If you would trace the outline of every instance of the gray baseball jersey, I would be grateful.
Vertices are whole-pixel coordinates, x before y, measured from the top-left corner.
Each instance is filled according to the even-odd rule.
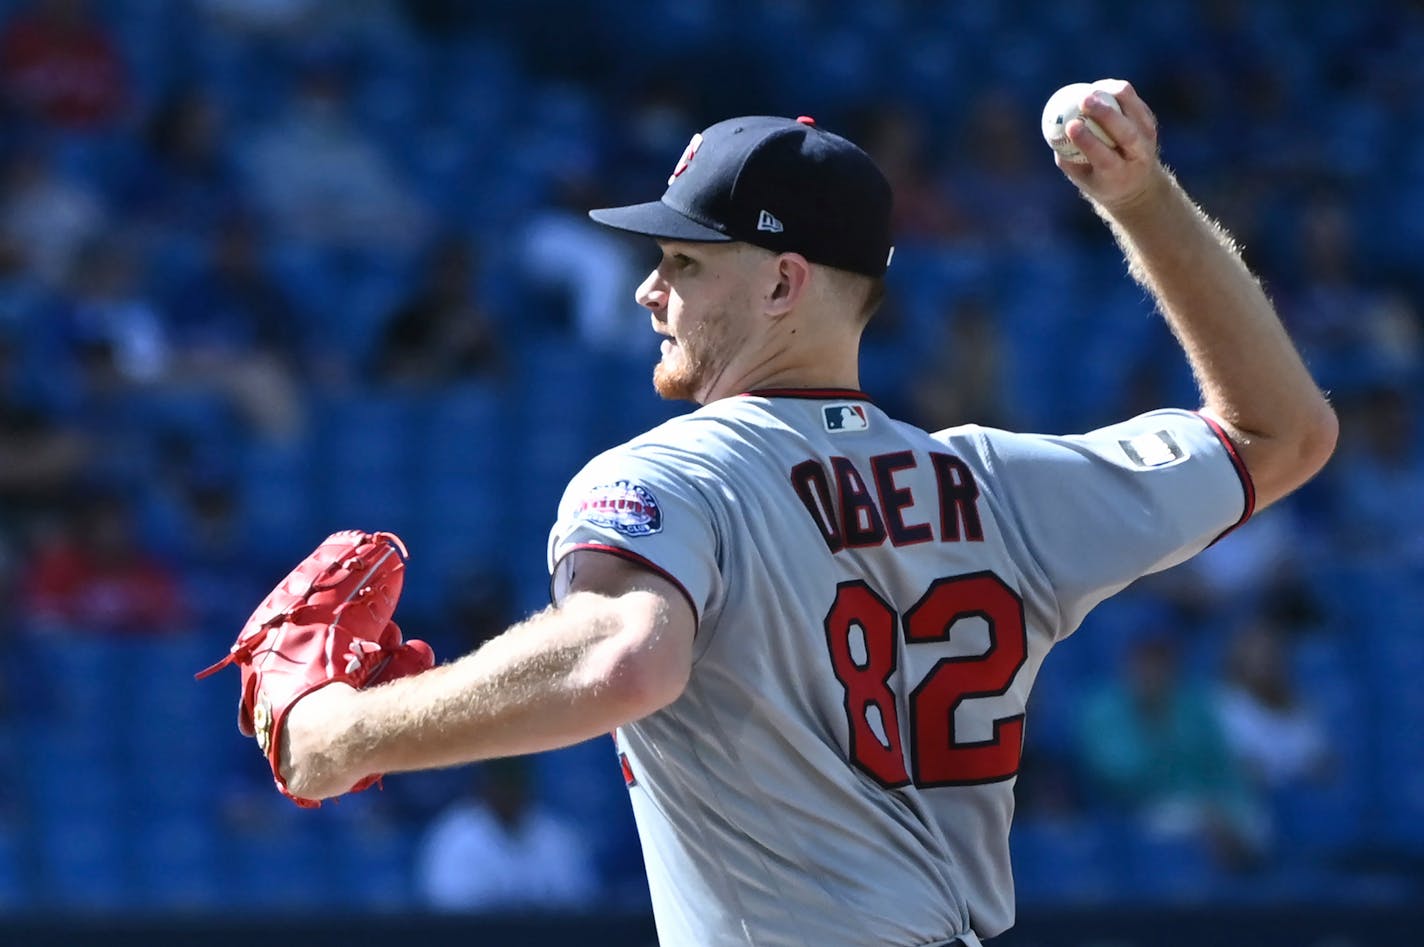
[[[804,947],[941,944],[970,931],[987,938],[1011,926],[1014,910],[1008,839],[1029,689],[1049,647],[1072,632],[1093,606],[1140,576],[1184,560],[1250,515],[1254,499],[1245,470],[1220,427],[1196,412],[1161,410],[1081,436],[1051,437],[964,426],[931,434],[890,418],[855,391],[763,391],[716,401],[596,457],[571,481],[548,547],[551,571],[572,550],[591,547],[635,560],[676,582],[699,617],[690,682],[676,702],[616,732],[643,848],[659,936],[665,945]]]

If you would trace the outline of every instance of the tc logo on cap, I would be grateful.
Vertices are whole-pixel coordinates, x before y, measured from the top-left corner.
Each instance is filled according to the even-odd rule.
[[[703,138],[702,133],[697,133],[692,137],[678,161],[667,183],[671,185],[687,168],[691,162],[702,142]]]

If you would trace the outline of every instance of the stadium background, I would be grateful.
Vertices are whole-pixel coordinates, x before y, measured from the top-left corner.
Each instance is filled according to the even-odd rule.
[[[276,796],[252,747],[233,728],[233,679],[193,683],[272,582],[334,528],[397,530],[413,550],[401,625],[451,657],[546,601],[543,543],[562,484],[592,454],[684,408],[657,403],[648,380],[655,340],[630,297],[648,250],[584,225],[583,209],[655,194],[692,131],[733,113],[808,114],[867,145],[897,182],[900,224],[888,305],[869,332],[862,386],[887,408],[933,428],[968,420],[1047,432],[1085,429],[1155,405],[1195,403],[1187,369],[1096,219],[1055,169],[1036,129],[1042,100],[1063,82],[1128,76],[1161,118],[1164,155],[1193,194],[1237,235],[1342,416],[1342,449],[1317,481],[1190,565],[1140,584],[1099,610],[1048,662],[1032,703],[1014,844],[1024,926],[1070,916],[1087,926],[1172,908],[1179,933],[1202,919],[1345,919],[1362,931],[1417,904],[1424,871],[1423,643],[1424,467],[1420,445],[1420,221],[1424,219],[1424,7],[1417,3],[930,2],[453,0],[3,0],[0,16],[0,580],[6,593],[0,756],[0,933],[17,943],[148,923],[142,942],[214,919],[407,917],[425,910],[414,866],[430,825],[480,777],[481,768],[387,779],[386,788],[305,813]],[[1324,747],[1306,767],[1262,773],[1247,732],[1225,757],[1195,746],[1142,786],[1108,782],[1094,747],[1121,745],[1110,710],[1143,655],[1175,651],[1184,692],[1221,715],[1240,708],[1243,640],[1262,641],[1287,678],[1267,685]],[[533,797],[574,824],[596,870],[596,893],[576,909],[645,930],[646,893],[625,794],[608,745],[599,741],[533,760]],[[1180,794],[1223,814],[1217,832],[1172,821]],[[458,936],[476,943],[482,921],[461,919]]]

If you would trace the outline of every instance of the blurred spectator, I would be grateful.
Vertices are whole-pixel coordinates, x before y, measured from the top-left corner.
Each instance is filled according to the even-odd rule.
[[[34,633],[57,629],[83,632],[132,635],[172,633],[184,629],[189,613],[178,575],[151,553],[136,535],[131,505],[121,494],[111,491],[90,495],[77,502],[54,530],[41,535],[19,579],[18,592],[24,625]]]
[[[71,128],[87,128],[107,124],[116,119],[129,98],[127,70],[104,26],[93,16],[88,0],[35,0],[8,23],[0,37],[0,81],[9,104],[23,116],[35,118],[44,123]]]
[[[232,445],[218,443],[208,432],[174,429],[153,436],[152,456],[147,465],[141,508],[136,514],[147,547],[162,560],[173,564],[190,600],[193,626],[211,632],[224,648],[255,606],[270,590],[270,573],[290,568],[290,563],[263,545],[241,501],[237,476],[232,472]]]
[[[647,312],[633,300],[633,291],[645,274],[639,271],[638,258],[628,240],[588,220],[587,209],[606,205],[592,176],[568,176],[558,183],[554,202],[533,212],[517,238],[522,274],[537,294],[542,294],[572,333],[588,346],[606,352],[626,351],[637,342],[649,343]]]
[[[1141,634],[1127,649],[1125,675],[1101,688],[1085,702],[1078,724],[1078,746],[1093,801],[1114,812],[1126,807],[1149,832],[1171,837],[1206,837],[1223,865],[1237,868],[1254,862],[1264,841],[1265,824],[1257,801],[1251,794],[1244,769],[1232,755],[1206,689],[1181,675],[1179,646],[1165,630],[1151,629]]]
[[[405,19],[398,14],[390,0],[194,0],[194,5],[215,26],[236,39],[268,50],[309,45],[314,37],[321,37],[320,42],[348,42],[360,45],[374,45],[386,51],[404,42]]]
[[[1321,778],[1329,763],[1328,743],[1319,719],[1297,691],[1291,675],[1291,657],[1285,633],[1276,618],[1267,612],[1246,623],[1233,636],[1226,659],[1218,710],[1229,746],[1257,784],[1271,791]]]
[[[267,37],[300,37],[324,26],[320,15],[332,5],[326,0],[197,0],[197,6],[225,28],[238,32]]]
[[[1309,557],[1307,530],[1296,514],[1292,502],[1269,508],[1186,562],[1143,579],[1139,586],[1168,601],[1184,613],[1200,618],[1212,615],[1230,615],[1258,607],[1274,590],[1295,580]]]
[[[22,145],[7,156],[0,174],[0,239],[9,254],[15,254],[30,277],[49,287],[58,287],[68,278],[81,250],[101,232],[107,216],[103,202],[90,187],[57,174],[43,153],[32,145]]]
[[[1348,203],[1332,192],[1323,192],[1304,204],[1296,230],[1292,272],[1298,276],[1281,302],[1282,314],[1305,358],[1315,368],[1326,388],[1360,383],[1378,375],[1407,373],[1417,369],[1424,349],[1424,334],[1417,308],[1399,293],[1377,284],[1368,274],[1360,273],[1355,217]]]
[[[437,44],[467,34],[491,15],[491,8],[481,5],[472,5],[461,0],[397,0],[397,7],[407,22],[418,32],[423,40]]]
[[[1032,123],[1024,123],[1021,116],[1034,113],[1010,91],[989,88],[969,101],[969,112],[956,140],[947,146],[968,163],[948,176],[952,202],[961,208],[971,222],[966,234],[968,241],[1006,250],[1062,253],[1062,231],[1068,211],[1077,206],[1073,190],[1043,173],[1042,141]],[[943,166],[941,174],[952,170]]]
[[[211,259],[176,298],[170,312],[149,292],[145,274],[148,262],[137,248],[113,235],[97,240],[83,252],[66,312],[67,331],[81,364],[89,401],[111,410],[136,394],[167,400],[172,411],[152,399],[145,404],[150,422],[176,414],[194,417],[209,404],[213,410],[242,419],[255,434],[280,440],[296,434],[303,416],[292,370],[294,322],[281,295],[267,280],[254,257],[253,234],[237,221],[216,236]]]
[[[82,432],[64,423],[44,410],[26,391],[21,378],[19,342],[7,334],[0,337],[0,523],[58,507],[69,496],[78,479],[84,474],[90,446]]]
[[[971,296],[956,300],[947,323],[944,342],[922,355],[912,390],[914,420],[930,432],[968,423],[997,427],[1012,426],[1005,403],[1006,347],[998,314],[988,301],[981,297]]]
[[[226,139],[227,114],[221,101],[198,86],[184,86],[168,94],[151,114],[143,135],[148,157],[127,189],[131,209],[150,223],[173,231],[160,233],[160,238],[201,232],[217,224],[239,199],[231,152]]]
[[[254,200],[278,235],[318,248],[374,251],[386,254],[407,254],[425,242],[432,217],[370,137],[358,126],[352,114],[348,70],[337,54],[325,50],[313,52],[300,69],[296,87],[276,122],[257,132],[244,161]]]
[[[1355,561],[1394,572],[1424,567],[1424,451],[1421,446],[1418,398],[1413,388],[1404,384],[1382,380],[1340,398],[1342,445],[1328,473],[1335,495],[1334,529],[1337,548]]]
[[[450,237],[437,244],[427,263],[421,286],[392,313],[378,348],[376,372],[387,383],[425,387],[503,374],[505,357],[495,329],[476,294],[478,261],[475,245],[464,237]]]
[[[68,310],[68,331],[79,350],[106,353],[104,364],[109,372],[102,377],[102,387],[115,392],[162,381],[172,367],[172,344],[162,313],[144,289],[144,262],[137,249],[116,234],[100,236],[84,248],[76,264]]]
[[[259,236],[252,221],[242,215],[227,216],[213,234],[208,257],[190,281],[180,289],[168,307],[171,340],[175,351],[174,382],[181,386],[222,392],[259,436],[281,439],[295,435],[303,419],[298,372],[302,359],[301,320],[279,285],[272,279],[261,258]]]
[[[212,232],[207,256],[191,280],[176,293],[170,308],[174,342],[193,357],[214,362],[251,353],[290,365],[300,358],[300,318],[280,285],[271,276],[261,256],[260,237],[253,220],[237,213],[226,217]]]
[[[876,108],[861,120],[866,129],[858,135],[852,135],[875,160],[891,183],[895,194],[893,226],[897,241],[937,243],[964,234],[971,226],[951,200],[947,190],[936,176],[942,170],[930,164],[931,145],[928,141],[924,121],[918,112],[906,107]]]
[[[417,886],[422,902],[442,911],[465,912],[574,909],[590,906],[598,890],[589,852],[574,826],[540,807],[532,795],[530,762],[522,757],[488,761],[478,767],[473,794],[449,807],[429,828],[418,852]]]

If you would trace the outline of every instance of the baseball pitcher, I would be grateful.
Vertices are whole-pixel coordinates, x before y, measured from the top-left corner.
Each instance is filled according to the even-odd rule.
[[[364,785],[375,775],[551,749],[612,731],[639,828],[661,942],[709,947],[846,947],[975,944],[1010,927],[1015,912],[1008,844],[1028,696],[1044,656],[1098,603],[1137,578],[1191,556],[1312,477],[1334,450],[1335,418],[1228,237],[1193,204],[1158,159],[1156,120],[1127,82],[1105,79],[1064,128],[1083,160],[1058,157],[1059,168],[1095,206],[1180,342],[1201,386],[1200,411],[1158,410],[1075,437],[1020,434],[971,425],[930,433],[888,416],[857,388],[859,335],[876,309],[892,254],[890,185],[863,150],[804,118],[742,117],[715,124],[691,138],[658,201],[592,212],[602,224],[655,238],[663,256],[635,293],[664,342],[653,380],[659,394],[701,406],[593,459],[568,485],[548,545],[554,604],[464,658],[427,670],[407,657],[394,681],[366,660],[358,678],[266,698],[258,676],[248,689],[284,726],[267,729],[275,775],[290,793],[312,801]],[[262,660],[251,644],[238,663]]]

